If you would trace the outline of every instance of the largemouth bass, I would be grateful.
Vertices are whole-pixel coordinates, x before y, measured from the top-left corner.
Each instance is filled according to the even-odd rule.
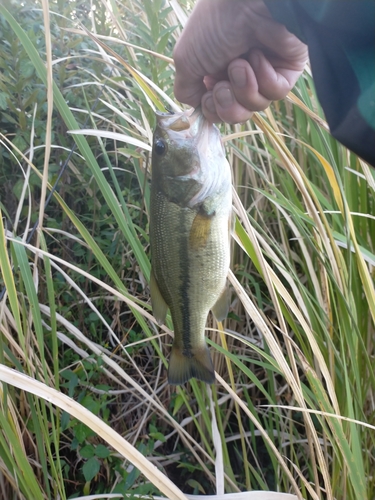
[[[193,377],[212,384],[215,378],[213,364],[205,339],[205,327],[208,314],[211,309],[218,320],[224,319],[228,311],[226,284],[230,258],[230,240],[232,213],[231,178],[230,166],[226,159],[218,128],[207,121],[199,110],[190,110],[174,114],[157,113],[157,124],[153,139],[150,220],[150,235],[152,268],[150,284],[153,313],[159,324],[163,324],[169,307],[174,327],[174,338],[168,372],[169,384],[181,385]]]

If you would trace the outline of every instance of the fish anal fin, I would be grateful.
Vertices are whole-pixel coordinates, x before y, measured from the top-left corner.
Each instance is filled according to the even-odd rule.
[[[192,250],[203,248],[206,246],[210,232],[212,219],[213,215],[206,214],[203,210],[198,212],[193,221],[189,236],[189,245]]]
[[[223,321],[227,316],[229,311],[230,299],[230,293],[228,285],[226,284],[220,296],[215,304],[211,309],[217,321]]]
[[[206,343],[202,346],[191,350],[187,356],[183,350],[173,344],[170,358],[168,372],[168,382],[172,385],[182,385],[192,378],[196,378],[211,385],[215,380],[215,373],[210,353]]]
[[[154,274],[151,269],[150,282],[151,302],[152,306],[153,314],[159,325],[161,325],[165,323],[168,306],[162,296]]]

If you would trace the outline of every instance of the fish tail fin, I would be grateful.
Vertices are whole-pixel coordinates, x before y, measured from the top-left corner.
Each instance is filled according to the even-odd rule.
[[[215,380],[215,373],[210,353],[206,344],[203,346],[191,350],[190,356],[184,355],[183,350],[173,344],[171,353],[168,371],[168,382],[172,385],[182,385],[190,379],[194,377],[211,385]]]

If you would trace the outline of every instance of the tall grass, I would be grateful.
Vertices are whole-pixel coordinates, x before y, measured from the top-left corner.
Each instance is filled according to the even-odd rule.
[[[72,2],[66,19],[55,14],[63,6],[42,1],[46,53],[37,50],[27,32],[2,4],[0,13],[27,54],[39,80],[47,90],[47,114],[43,162],[34,162],[33,129],[30,135],[30,152],[19,149],[5,133],[0,137],[22,179],[22,168],[26,169],[16,214],[22,220],[8,229],[0,213],[0,267],[6,293],[0,304],[0,381],[0,498],[96,498],[128,494],[164,495],[169,498],[185,498],[187,493],[224,495],[235,498],[244,490],[247,498],[371,499],[375,497],[374,412],[375,377],[373,372],[375,300],[373,277],[375,258],[374,176],[370,168],[330,137],[308,70],[285,101],[279,102],[244,125],[221,128],[233,172],[235,224],[230,281],[232,295],[231,312],[223,325],[210,320],[207,331],[217,374],[216,384],[210,388],[196,381],[172,391],[165,381],[172,322],[159,329],[151,313],[148,286],[150,263],[148,232],[150,151],[155,108],[174,107],[171,50],[186,17],[184,1],[96,2],[89,32],[69,19],[80,5]],[[50,135],[63,123],[78,148],[69,163],[69,176],[82,185],[87,205],[83,214],[69,206],[73,199],[55,192],[53,209],[59,218],[49,219],[43,207],[51,179],[49,153],[57,150]],[[68,90],[52,83],[54,47],[48,35],[50,23],[62,23],[68,36],[81,36],[89,45],[81,64],[80,82],[70,86],[82,91],[82,107],[72,107],[65,97]],[[30,172],[40,180],[39,227],[36,239],[25,243],[34,210]],[[91,112],[92,98],[101,88],[100,111]],[[102,224],[111,241],[110,246],[95,225]],[[90,114],[89,126],[80,131],[83,115]],[[60,59],[54,67],[61,67],[72,59]],[[129,190],[120,183],[130,178]],[[87,225],[89,206],[92,225]],[[0,210],[9,211],[2,201]]]

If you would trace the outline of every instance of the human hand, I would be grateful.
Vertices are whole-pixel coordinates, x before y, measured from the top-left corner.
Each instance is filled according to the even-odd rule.
[[[203,113],[210,122],[242,123],[250,118],[253,112],[266,109],[271,101],[284,98],[293,87],[303,70],[308,58],[307,47],[281,24],[274,20],[262,0],[199,0],[194,9],[174,50],[174,58],[176,70],[174,91],[177,99],[196,108],[201,103]]]

